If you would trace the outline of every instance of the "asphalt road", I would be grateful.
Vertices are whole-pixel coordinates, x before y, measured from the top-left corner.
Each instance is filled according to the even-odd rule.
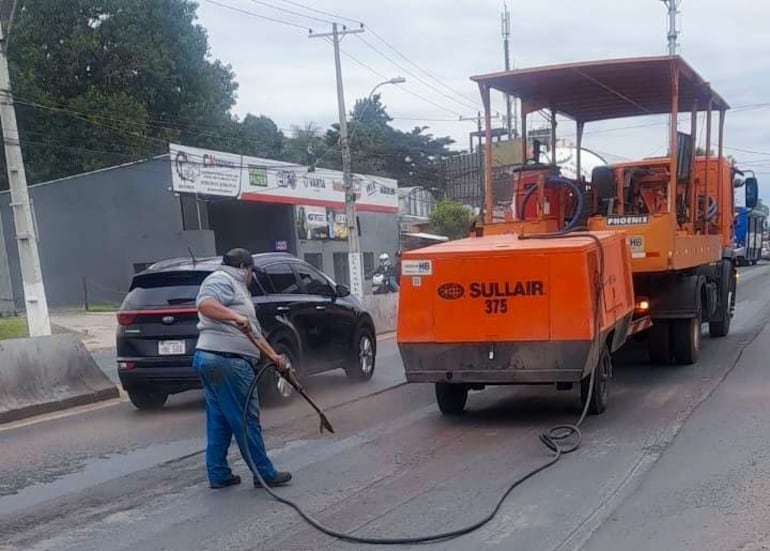
[[[633,346],[617,359],[609,412],[584,422],[584,447],[513,492],[493,522],[469,536],[428,546],[439,550],[492,549],[558,550],[577,549],[728,549],[765,539],[770,454],[763,438],[770,410],[761,359],[770,353],[766,337],[757,338],[770,316],[770,265],[743,270],[732,334],[718,341],[704,340],[700,363],[687,367],[649,367]],[[0,549],[25,550],[283,550],[364,549],[317,534],[291,511],[246,484],[219,492],[207,489],[202,456],[204,425],[200,395],[193,393],[176,397],[162,413],[138,413],[124,402],[65,417],[0,429]],[[297,500],[328,524],[361,534],[391,536],[440,531],[472,521],[486,512],[510,481],[549,458],[536,436],[546,427],[575,420],[580,410],[576,392],[557,392],[549,388],[490,389],[471,395],[468,414],[456,420],[438,415],[430,385],[402,385],[386,390],[404,379],[393,342],[383,344],[374,381],[354,386],[335,373],[318,378],[311,390],[329,409],[337,434],[318,436],[316,421],[300,403],[264,412],[269,451],[278,467],[294,471],[295,483],[280,492]],[[247,469],[233,454],[233,466],[244,475]]]

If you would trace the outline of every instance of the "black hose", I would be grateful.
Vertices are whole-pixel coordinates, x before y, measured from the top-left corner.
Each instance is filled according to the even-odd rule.
[[[557,463],[563,455],[574,452],[581,446],[582,434],[579,428],[587,414],[592,398],[596,368],[592,369],[589,379],[589,391],[581,414],[576,424],[564,424],[555,426],[538,435],[540,440],[554,455],[548,461],[517,479],[511,482],[488,513],[478,520],[466,526],[444,532],[419,536],[396,537],[388,538],[357,536],[328,527],[303,510],[301,506],[291,499],[283,497],[270,488],[254,465],[248,443],[248,421],[249,405],[262,377],[274,365],[266,364],[259,369],[247,392],[242,415],[242,435],[244,458],[250,469],[266,491],[276,500],[292,508],[308,523],[321,532],[344,541],[355,543],[387,545],[399,545],[435,542],[456,538],[479,529],[493,519],[510,493],[526,481]],[[554,234],[546,234],[519,236],[523,239],[559,239],[571,237],[590,237],[597,243],[599,250],[599,264],[596,285],[595,310],[595,337],[594,346],[601,344],[602,336],[599,330],[600,323],[602,290],[604,279],[604,253],[602,241],[591,233],[579,234],[568,232],[561,232]],[[572,437],[572,442],[562,443]]]
[[[574,209],[574,213],[566,226],[558,233],[568,233],[575,230],[585,207],[585,201],[584,194],[575,183],[565,178],[551,177],[545,180],[545,186],[550,187],[554,187],[562,185],[570,189],[577,198],[577,203]],[[517,217],[523,220],[526,212],[527,203],[537,190],[538,186],[534,185],[527,190],[522,201],[521,208],[521,213],[517,214]]]
[[[385,538],[357,536],[328,527],[303,510],[301,506],[291,499],[283,497],[270,488],[254,465],[248,444],[248,420],[249,404],[261,378],[267,370],[274,367],[269,363],[260,368],[248,390],[243,410],[242,420],[243,430],[242,434],[244,458],[250,469],[266,491],[277,501],[291,507],[307,522],[318,530],[328,535],[348,542],[357,543],[387,545],[398,545],[434,542],[455,538],[477,530],[493,519],[508,496],[516,487],[558,462],[562,455],[571,453],[579,448],[582,440],[582,434],[579,428],[587,414],[593,389],[595,369],[591,372],[588,398],[577,423],[558,425],[551,428],[539,435],[540,441],[553,453],[553,457],[545,463],[512,482],[503,493],[489,513],[480,519],[467,526],[445,532],[420,536]],[[574,440],[565,446],[560,443],[574,435]]]

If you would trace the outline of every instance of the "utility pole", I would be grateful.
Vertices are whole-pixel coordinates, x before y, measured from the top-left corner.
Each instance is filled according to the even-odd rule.
[[[0,22],[0,123],[4,140],[4,147],[16,235],[21,271],[29,334],[33,337],[51,335],[51,330],[48,308],[37,245],[37,237],[30,202],[12,94],[7,56],[7,44]]]
[[[501,17],[501,25],[504,50],[505,68],[506,72],[511,70],[510,55],[510,13],[507,7],[507,3],[504,3],[504,11]],[[517,130],[518,122],[513,122],[513,114],[512,97],[507,93],[505,94],[506,108],[506,125],[508,132],[508,138],[510,139],[517,136]]]
[[[475,121],[477,124],[477,132],[473,132],[469,133],[469,152],[473,153],[474,148],[473,145],[473,141],[474,135],[478,137],[479,143],[479,152],[481,147],[483,132],[482,122],[483,118],[481,112],[477,112],[477,116],[473,117],[465,117],[461,115],[458,119],[460,121]],[[490,117],[493,119],[496,119],[500,117],[500,113],[496,113]]]
[[[681,4],[682,0],[661,0],[667,8],[668,16],[668,29],[667,36],[668,52],[669,56],[673,56],[677,54],[678,46],[678,37],[679,33],[677,27],[677,21],[678,9]],[[674,117],[671,117],[667,125],[667,141],[670,141],[672,125],[678,125]],[[697,139],[694,135],[692,139]],[[674,145],[670,144],[669,148]],[[672,156],[675,153],[671,152]]]
[[[682,0],[661,0],[667,8],[668,14],[668,31],[667,35],[668,43],[668,53],[671,57],[677,54],[678,44],[678,37],[679,33],[677,27],[677,16],[679,13],[678,9],[681,4]]]
[[[477,128],[478,136],[482,135],[481,134],[482,128],[481,119],[482,121],[481,113],[477,112],[477,117],[469,117],[459,116],[459,121],[475,121],[477,124]],[[472,153],[474,149],[473,144],[474,134],[472,131],[469,135],[469,152]]]
[[[311,33],[310,38],[325,37],[331,37],[333,43],[335,64],[340,133],[340,145],[342,157],[343,178],[345,193],[345,201],[349,249],[348,262],[351,293],[359,298],[363,297],[363,286],[364,276],[355,204],[355,190],[353,184],[351,168],[351,160],[344,97],[339,44],[344,35],[364,32],[363,26],[358,29],[345,29],[339,32],[337,23],[332,23],[332,33]]]

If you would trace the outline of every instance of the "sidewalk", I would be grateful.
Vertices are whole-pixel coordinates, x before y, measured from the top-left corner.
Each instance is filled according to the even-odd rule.
[[[770,549],[770,375],[767,359],[770,355],[770,326],[766,326],[760,335],[745,350],[738,364],[711,396],[694,412],[670,447],[644,479],[636,493],[619,507],[609,521],[600,528],[583,548],[584,551],[639,550],[757,551]]]
[[[51,323],[68,331],[76,333],[88,350],[92,352],[111,349],[115,347],[115,334],[117,327],[117,320],[114,312],[92,312],[72,311],[70,312],[56,312],[50,314]]]

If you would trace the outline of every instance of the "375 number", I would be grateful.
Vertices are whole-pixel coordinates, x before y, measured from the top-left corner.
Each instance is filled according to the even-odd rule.
[[[486,299],[485,302],[485,314],[504,314],[508,312],[508,308],[507,299]]]

